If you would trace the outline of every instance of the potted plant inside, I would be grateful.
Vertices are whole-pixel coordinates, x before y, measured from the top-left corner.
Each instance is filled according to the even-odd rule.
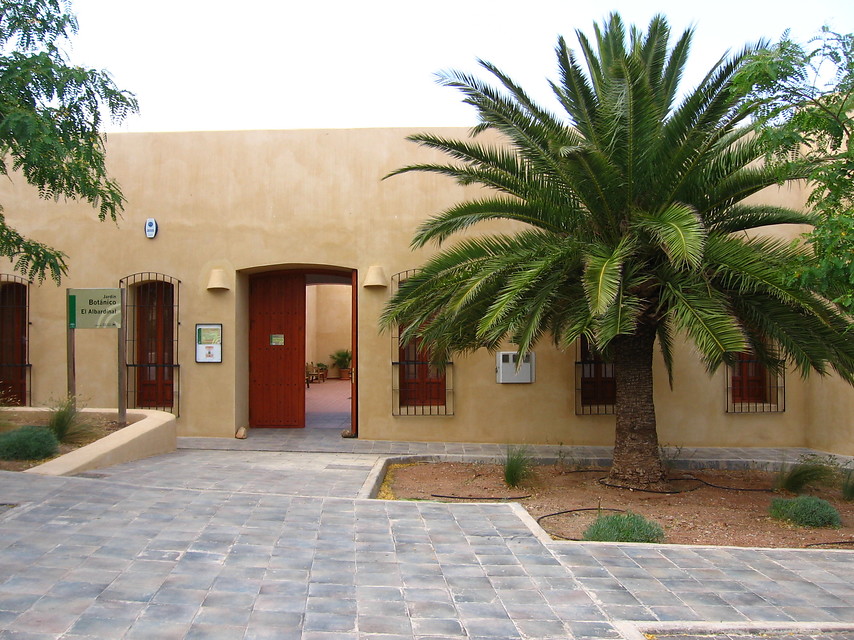
[[[340,374],[340,378],[346,380],[350,379],[351,375],[350,369],[352,360],[352,352],[348,349],[340,349],[329,355],[333,365],[339,369]]]

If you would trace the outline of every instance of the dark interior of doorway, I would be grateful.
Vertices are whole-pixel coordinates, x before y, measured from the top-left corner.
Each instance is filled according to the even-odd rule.
[[[351,342],[352,330],[351,277],[326,273],[306,274],[307,292],[317,286],[317,305],[306,304],[306,327],[315,327],[317,334],[316,344],[310,344],[310,338],[307,331],[307,359],[314,363],[322,362],[331,366],[329,353],[340,348],[352,348]],[[323,381],[313,381],[306,386],[305,401],[305,428],[334,429],[351,432],[352,425],[351,406],[352,387],[350,380],[328,377]],[[337,370],[330,368],[329,374],[338,375]],[[338,335],[330,340],[329,335]]]

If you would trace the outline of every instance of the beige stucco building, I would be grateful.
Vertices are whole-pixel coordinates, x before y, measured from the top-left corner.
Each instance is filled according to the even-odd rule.
[[[129,406],[165,408],[178,414],[179,435],[232,437],[241,426],[303,426],[304,362],[328,362],[331,351],[344,348],[354,351],[353,426],[360,438],[372,439],[590,444],[613,444],[613,415],[609,415],[607,363],[582,360],[579,349],[560,353],[545,342],[536,349],[532,383],[498,383],[496,355],[483,352],[456,361],[441,375],[418,362],[417,354],[400,353],[391,334],[379,332],[377,319],[399,276],[423,262],[430,249],[411,252],[408,245],[417,225],[427,217],[474,193],[433,174],[414,173],[383,180],[394,169],[430,158],[429,153],[404,139],[410,131],[398,129],[111,134],[108,143],[109,169],[127,195],[126,211],[117,224],[101,221],[86,203],[42,201],[19,175],[0,183],[0,198],[8,223],[24,234],[65,251],[71,268],[61,285],[20,282],[9,264],[0,265],[4,290],[25,295],[5,294],[0,304],[24,306],[25,312],[3,312],[4,336],[20,334],[19,345],[3,356],[23,358],[16,389],[26,404],[47,405],[66,394],[66,289],[125,288],[128,296],[126,356]],[[854,455],[854,390],[835,378],[801,380],[797,374],[761,379],[762,390],[748,389],[741,372],[721,371],[709,377],[688,345],[678,347],[672,392],[660,362],[656,372],[656,403],[661,443],[688,446],[802,446]],[[116,330],[75,330],[76,394],[90,407],[117,406],[119,348]],[[803,202],[803,194],[790,188],[766,196],[788,204]],[[148,219],[156,221],[157,235],[146,237]],[[465,136],[465,129],[441,130],[451,136]],[[209,343],[221,325],[221,342]],[[792,236],[798,229],[779,229]]]

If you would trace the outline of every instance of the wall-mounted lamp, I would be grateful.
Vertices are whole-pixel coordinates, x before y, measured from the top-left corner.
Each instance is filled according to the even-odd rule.
[[[388,280],[385,274],[383,267],[378,265],[372,265],[368,267],[362,286],[365,287],[379,287],[384,288],[388,286]]]
[[[215,268],[210,271],[208,282],[206,286],[207,290],[229,290],[230,286],[227,274],[224,268]]]

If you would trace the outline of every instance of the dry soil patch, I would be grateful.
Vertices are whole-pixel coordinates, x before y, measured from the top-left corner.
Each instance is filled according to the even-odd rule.
[[[73,443],[60,443],[58,455],[51,458],[36,460],[0,460],[0,470],[9,471],[21,471],[36,466],[98,440],[122,428],[117,421],[118,415],[100,414],[84,414],[82,419],[88,427],[86,436]],[[29,422],[12,421],[0,416],[0,432],[5,431],[29,424],[42,426],[46,425],[47,415],[34,414]]]
[[[503,464],[424,463],[411,465],[393,465],[385,485],[395,499],[436,500],[449,502],[516,500],[535,518],[545,517],[539,522],[555,538],[581,539],[584,528],[596,517],[598,509],[630,510],[658,522],[665,530],[666,542],[678,544],[797,548],[840,541],[854,543],[854,503],[843,501],[838,487],[809,487],[806,492],[828,500],[839,510],[844,525],[839,529],[815,529],[796,527],[768,517],[768,509],[772,499],[784,494],[770,492],[777,474],[771,472],[710,470],[673,473],[674,485],[683,491],[671,494],[649,493],[606,486],[600,482],[607,472],[601,470],[579,471],[558,464],[537,466],[532,477],[519,488],[508,488],[503,481]],[[559,515],[549,515],[579,509],[588,509]],[[854,550],[853,544],[839,547]]]

